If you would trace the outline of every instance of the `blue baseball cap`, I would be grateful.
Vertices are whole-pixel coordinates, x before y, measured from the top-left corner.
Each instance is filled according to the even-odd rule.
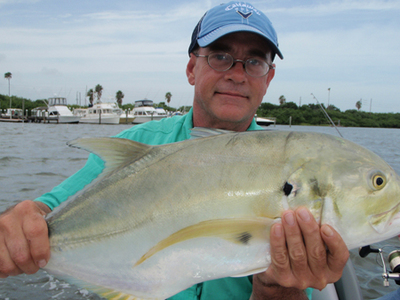
[[[206,47],[223,36],[235,32],[246,31],[258,34],[265,38],[268,42],[273,52],[272,60],[276,54],[283,60],[283,56],[278,47],[277,35],[273,27],[271,22],[265,14],[255,8],[249,3],[232,1],[228,3],[219,5],[207,11],[198,23],[193,32],[192,36],[192,40],[188,50],[189,54],[198,46],[202,47]]]

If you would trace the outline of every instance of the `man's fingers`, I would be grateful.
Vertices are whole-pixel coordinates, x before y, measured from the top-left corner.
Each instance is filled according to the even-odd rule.
[[[278,223],[273,225],[271,229],[271,235],[270,239],[271,247],[271,257],[272,261],[277,268],[282,269],[286,269],[290,266],[289,262],[287,249],[286,244],[285,237],[282,224]]]
[[[42,214],[37,214],[36,216],[32,216],[32,218],[26,220],[23,224],[23,230],[25,234],[25,237],[28,243],[29,250],[33,261],[36,267],[40,268],[44,267],[47,263],[50,257],[48,233],[48,229],[47,224]]]
[[[329,275],[330,270],[327,265],[327,257],[326,248],[323,240],[320,234],[320,229],[319,225],[314,218],[310,212],[306,208],[302,207],[296,210],[296,215],[298,223],[302,233],[307,253],[308,266],[312,275],[315,278],[314,283],[314,287],[320,289],[326,286],[328,278],[324,275]]]
[[[22,272],[18,267],[17,267],[13,261],[10,256],[7,248],[3,239],[1,240],[0,241],[0,253],[2,254],[0,257],[0,278],[5,278],[9,276],[15,276],[23,273]]]
[[[341,277],[343,269],[349,258],[349,252],[346,245],[343,240],[337,232],[330,226],[325,224],[321,228],[321,236],[325,243],[328,249],[327,255],[327,263],[329,268],[334,275],[333,281],[337,281]]]
[[[292,211],[285,211],[282,216],[282,222],[286,238],[286,241],[289,254],[290,262],[294,275],[299,279],[303,278],[308,269],[308,263],[307,254],[303,239],[303,236],[297,221],[295,213]]]
[[[49,259],[50,255],[47,225],[44,218],[45,212],[36,205],[35,202],[27,200],[20,203],[0,215],[0,277],[4,278],[8,276],[21,274],[22,273],[32,274],[38,271],[39,267],[43,267]]]
[[[271,260],[271,264],[266,273],[269,278],[268,283],[271,284],[278,284],[284,286],[292,286],[292,279],[290,267],[290,261],[288,251],[287,251],[285,235],[283,227],[281,223],[277,223],[272,226],[270,236],[270,242],[271,246],[270,250]]]

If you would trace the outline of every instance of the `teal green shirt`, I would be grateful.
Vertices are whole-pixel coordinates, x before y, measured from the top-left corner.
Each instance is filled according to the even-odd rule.
[[[116,137],[129,139],[151,145],[158,145],[182,141],[190,138],[190,131],[193,127],[193,113],[191,109],[188,114],[146,123],[134,126],[120,133]],[[235,278],[230,277],[209,281],[195,285],[188,289],[183,291],[172,297],[168,300],[248,300],[252,292],[252,276],[247,277]],[[44,202],[49,208],[53,209],[82,189],[88,184],[92,182],[102,171],[104,167],[104,162],[96,155],[90,154],[87,162],[83,168],[57,186],[50,192],[34,200]],[[262,130],[262,128],[253,120],[248,130]],[[311,289],[305,290],[311,300]]]

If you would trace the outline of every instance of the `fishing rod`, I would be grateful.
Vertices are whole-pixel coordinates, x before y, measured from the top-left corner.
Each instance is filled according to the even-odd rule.
[[[321,104],[318,100],[314,95],[312,92],[311,94],[324,113],[326,117],[331,123],[335,128],[340,136],[343,138],[342,134],[340,132],[335,124]]]
[[[368,245],[369,246],[361,247],[359,249],[359,255],[364,258],[371,253],[377,253],[380,258],[383,270],[382,276],[383,280],[383,285],[386,287],[390,285],[388,279],[392,279],[395,280],[396,284],[400,286],[400,250],[395,250],[390,253],[388,257],[389,264],[390,266],[391,272],[387,271],[387,270],[383,255],[383,250],[380,248],[372,248]]]

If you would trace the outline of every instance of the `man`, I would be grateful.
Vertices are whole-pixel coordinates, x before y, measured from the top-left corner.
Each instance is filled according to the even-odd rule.
[[[232,2],[212,8],[205,14],[196,27],[193,33],[186,72],[189,83],[194,86],[194,98],[192,110],[186,116],[164,119],[159,122],[150,122],[124,131],[117,136],[153,145],[181,141],[190,138],[190,129],[194,127],[205,127],[239,131],[262,129],[254,122],[254,116],[275,73],[273,62],[275,55],[283,58],[278,46],[276,34],[268,18],[262,13],[249,4],[238,2]],[[250,277],[238,278],[225,278],[196,285],[170,298],[174,300],[185,299],[283,299],[307,299],[305,289],[309,287],[323,289],[327,283],[338,281],[349,255],[346,247],[340,236],[330,226],[325,225],[320,228],[310,213],[304,207],[294,211],[286,211],[282,216],[282,223],[274,225],[271,231],[271,253],[272,263],[267,271]],[[104,166],[103,162],[96,155],[90,155],[86,166],[49,192],[34,201],[25,201],[4,213],[0,218],[0,277],[25,273],[31,274],[47,264],[50,257],[47,229],[43,216],[93,180],[100,174]]]

